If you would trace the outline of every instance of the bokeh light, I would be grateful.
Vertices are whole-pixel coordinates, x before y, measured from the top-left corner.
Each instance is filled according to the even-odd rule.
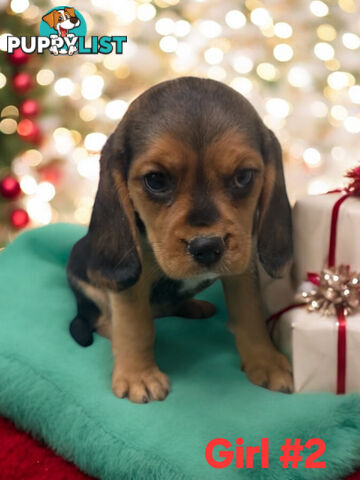
[[[237,10],[230,10],[226,15],[225,20],[228,26],[233,29],[241,29],[246,23],[246,18],[244,14],[241,11]]]
[[[55,92],[60,96],[67,96],[71,95],[74,89],[74,85],[73,81],[69,78],[64,77],[57,80],[54,85]]]
[[[292,59],[294,53],[292,48],[290,45],[283,43],[284,44],[279,44],[275,46],[273,52],[274,56],[278,61],[282,62],[286,62]]]

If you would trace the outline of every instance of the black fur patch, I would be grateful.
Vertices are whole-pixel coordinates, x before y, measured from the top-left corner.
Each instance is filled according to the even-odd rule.
[[[199,226],[209,226],[214,224],[219,218],[219,213],[214,203],[207,197],[205,201],[205,196],[204,199],[194,198],[194,205],[188,215],[188,224],[195,227]]]
[[[171,303],[181,301],[179,291],[182,286],[182,281],[174,280],[164,276],[159,279],[158,281],[153,284],[150,296],[150,303],[154,304],[159,303]]]
[[[95,326],[100,314],[100,311],[96,304],[87,297],[71,283],[71,279],[69,281],[74,293],[77,305],[77,314],[70,324],[70,333],[77,343],[85,347],[91,345],[93,342],[93,333],[95,330]]]
[[[199,282],[193,289],[186,290],[184,287],[184,282],[180,280],[175,280],[168,278],[170,277],[163,276],[158,281],[153,284],[150,297],[150,303],[155,304],[160,304],[164,303],[169,304],[178,304],[188,298],[190,298],[209,286],[216,280],[214,279],[204,280]]]

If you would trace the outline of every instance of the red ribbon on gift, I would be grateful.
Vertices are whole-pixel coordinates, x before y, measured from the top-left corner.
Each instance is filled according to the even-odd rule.
[[[337,331],[338,335],[337,342],[337,394],[345,394],[346,366],[346,317],[344,309],[341,305],[336,308],[337,320]],[[321,285],[320,284],[320,274],[308,272],[307,276],[307,280],[317,286]],[[332,246],[334,248],[333,242],[330,241],[330,251]],[[336,238],[336,223],[335,226],[335,233],[334,238]]]
[[[347,172],[346,177],[352,180],[346,188],[342,190],[338,189],[327,192],[327,194],[345,192],[336,202],[333,207],[331,220],[330,235],[329,251],[328,262],[328,266],[331,267],[335,266],[337,230],[337,226],[340,208],[344,201],[348,198],[354,196],[360,196],[360,167],[357,167]]]
[[[354,196],[360,196],[360,166],[348,172],[345,177],[352,179],[346,189],[340,190],[340,189],[327,192],[327,194],[344,192],[344,194],[337,200],[332,209],[329,246],[328,263],[329,268],[335,267],[336,263],[337,229],[339,214],[341,206],[347,198]],[[344,308],[340,305],[336,307],[337,317],[337,330],[338,334],[337,345],[337,394],[345,394],[346,368],[346,317]],[[277,320],[285,313],[295,308],[306,306],[306,303],[298,303],[291,305],[272,315],[267,321],[268,324],[272,322],[272,328]],[[317,286],[319,286],[320,280],[320,274],[309,272],[307,275],[307,280]]]

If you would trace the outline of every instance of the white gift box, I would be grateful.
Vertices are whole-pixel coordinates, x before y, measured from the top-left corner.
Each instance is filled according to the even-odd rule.
[[[293,211],[294,235],[295,280],[297,285],[306,279],[307,272],[319,272],[327,265],[329,247],[331,219],[333,206],[343,193],[328,194],[304,197],[297,201]],[[341,206],[338,219],[337,230],[336,264],[350,265],[352,270],[360,271],[360,250],[359,246],[360,230],[360,197],[348,197]]]
[[[336,317],[322,315],[317,312],[309,312],[303,307],[297,307],[282,315],[276,322],[273,333],[274,342],[283,353],[291,360],[293,368],[294,386],[296,392],[318,392],[325,391],[337,393],[337,357],[338,333]],[[346,373],[345,392],[360,392],[360,313],[346,317]]]

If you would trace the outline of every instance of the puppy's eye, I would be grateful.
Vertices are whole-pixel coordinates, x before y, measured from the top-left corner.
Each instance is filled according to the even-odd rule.
[[[241,189],[245,189],[251,186],[254,180],[255,176],[255,171],[251,169],[245,169],[237,172],[234,177],[234,183],[237,188]]]
[[[151,172],[144,176],[144,182],[146,189],[152,193],[159,194],[163,194],[168,193],[171,189],[171,181],[168,175],[162,172]]]

